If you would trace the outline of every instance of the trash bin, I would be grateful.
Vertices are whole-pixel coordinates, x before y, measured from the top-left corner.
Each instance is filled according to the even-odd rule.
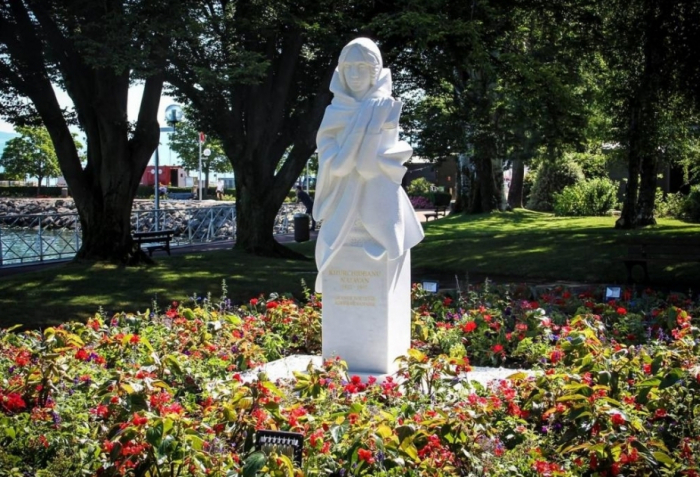
[[[63,198],[67,198],[68,196],[68,189],[66,188],[61,188],[61,197]]]
[[[294,241],[301,242],[308,241],[310,237],[310,217],[306,214],[302,213],[298,213],[294,215]]]

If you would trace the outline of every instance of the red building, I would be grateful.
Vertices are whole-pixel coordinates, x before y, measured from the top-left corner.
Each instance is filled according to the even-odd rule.
[[[177,187],[186,187],[186,180],[187,174],[184,168],[177,166],[159,166],[159,181],[162,185]],[[140,182],[141,185],[151,186],[155,186],[155,167],[149,165],[146,168]]]

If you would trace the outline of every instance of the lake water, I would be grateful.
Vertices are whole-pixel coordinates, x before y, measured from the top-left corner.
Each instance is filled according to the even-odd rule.
[[[0,265],[16,265],[45,260],[68,259],[72,258],[80,246],[80,235],[76,231],[42,230],[40,235],[37,230],[27,229],[16,229],[0,228]]]

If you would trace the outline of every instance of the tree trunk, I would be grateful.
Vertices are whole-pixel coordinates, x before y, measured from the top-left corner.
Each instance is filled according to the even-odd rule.
[[[97,65],[89,55],[83,57],[84,47],[77,48],[73,36],[64,36],[62,26],[56,22],[51,9],[43,7],[46,2],[13,2],[15,23],[8,23],[6,28],[11,29],[7,51],[16,64],[23,65],[22,73],[10,77],[11,84],[23,96],[31,100],[48,131],[55,148],[61,171],[72,193],[80,219],[82,230],[82,244],[76,255],[76,260],[96,260],[132,264],[151,260],[138,249],[134,249],[130,231],[130,212],[142,173],[158,144],[159,132],[157,116],[163,83],[164,58],[153,58],[152,75],[146,78],[137,121],[134,125],[128,122],[127,109],[132,66],[128,64]],[[58,102],[43,60],[45,54],[54,57],[63,85],[74,104],[79,122],[87,137],[87,166],[83,166],[61,107]],[[108,2],[85,14],[95,14],[95,22],[121,14],[119,2]],[[167,45],[165,37],[160,37],[161,46]],[[86,35],[104,33],[86,30]],[[164,51],[154,47],[153,53]],[[88,8],[81,5],[81,14]]]
[[[124,264],[152,263],[151,259],[132,241],[130,219],[133,200],[128,199],[127,194],[106,202],[100,195],[94,194],[94,200],[76,200],[76,206],[78,210],[82,229],[82,245],[76,256],[76,260],[85,260],[106,261]]]
[[[629,127],[628,162],[628,178],[623,205],[620,217],[615,221],[615,228],[624,229],[633,229],[636,225],[637,213],[637,201],[639,185],[639,175],[641,159],[642,141],[639,122],[640,124],[641,107],[635,102],[631,108]]]
[[[512,209],[523,208],[524,178],[525,172],[524,162],[519,159],[514,159],[512,163],[512,170],[511,181],[508,194],[508,203]]]
[[[650,151],[650,153],[644,155],[641,161],[640,180],[640,187],[637,208],[636,221],[635,226],[640,227],[657,224],[654,216],[655,200],[657,184],[658,156],[655,151]]]
[[[235,174],[236,186],[236,219],[237,227],[235,248],[241,249],[249,253],[265,256],[301,259],[307,259],[304,255],[293,251],[277,242],[273,235],[275,222],[280,206],[274,203],[275,199],[272,195],[264,192],[270,190],[271,185],[259,185],[255,187],[247,187],[240,178],[240,174]]]
[[[478,194],[471,210],[472,213],[485,213],[501,209],[502,197],[502,187],[499,191],[497,184],[497,174],[494,170],[492,160],[495,156],[496,152],[495,144],[487,138],[475,144],[475,160]],[[501,187],[503,182],[502,174],[501,172],[500,177]]]

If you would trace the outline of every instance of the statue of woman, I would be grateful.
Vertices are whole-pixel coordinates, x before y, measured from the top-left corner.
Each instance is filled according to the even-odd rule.
[[[343,245],[361,246],[370,257],[378,260],[386,255],[388,260],[395,260],[422,240],[424,234],[421,225],[401,184],[406,168],[402,165],[411,157],[412,149],[406,142],[398,140],[398,125],[402,104],[391,97],[391,70],[383,68],[381,54],[375,43],[366,38],[358,38],[347,44],[342,51],[330,85],[334,98],[327,108],[317,136],[319,167],[313,213],[315,220],[324,222],[318,236],[315,256],[319,272],[316,282],[316,290],[321,292],[321,275],[333,258]]]

